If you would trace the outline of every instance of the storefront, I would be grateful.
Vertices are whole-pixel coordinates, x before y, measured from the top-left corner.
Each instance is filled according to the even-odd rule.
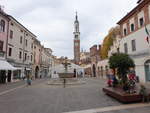
[[[13,77],[12,74],[13,76],[13,71],[18,69],[14,67],[5,60],[0,60],[0,84],[8,82],[11,82],[13,78]]]

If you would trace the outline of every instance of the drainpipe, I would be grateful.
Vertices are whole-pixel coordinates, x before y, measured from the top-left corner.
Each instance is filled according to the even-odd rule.
[[[24,64],[25,60],[24,59],[25,54],[24,56],[25,51],[24,53],[25,49],[25,35],[26,33],[24,29],[23,43],[23,56],[22,54],[23,58],[23,68],[24,66],[23,71],[23,78],[25,74],[25,73],[26,69],[25,71],[26,68]]]
[[[7,60],[7,54],[8,48],[8,44],[9,32],[9,23],[10,21],[9,16],[7,22],[8,22],[7,25],[7,29],[6,34],[7,32],[6,39],[6,47],[5,56],[5,60]],[[13,79],[12,78],[13,74],[13,70],[11,73],[11,82]],[[8,70],[6,70],[6,74],[8,77]],[[6,84],[8,80],[7,79],[6,77]]]
[[[7,31],[6,44],[6,48],[5,59],[7,59],[8,46],[8,42],[9,34],[9,24],[10,20],[9,18],[7,25]]]

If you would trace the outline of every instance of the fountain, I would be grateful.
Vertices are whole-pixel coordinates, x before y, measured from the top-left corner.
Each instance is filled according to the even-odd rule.
[[[59,72],[58,74],[60,79],[61,78],[73,78],[75,73],[71,72],[68,71],[68,68],[71,64],[67,62],[67,57],[65,57],[65,62],[61,64],[65,65],[64,66],[64,72]]]
[[[73,67],[71,67],[71,63],[68,62],[67,57],[65,57],[65,61],[60,65],[63,65],[63,70],[62,70],[59,72],[58,73],[59,78],[51,79],[50,80],[49,82],[48,80],[48,85],[63,85],[65,89],[66,84],[67,85],[76,85],[85,84],[85,80],[84,82],[83,78],[78,78],[76,77],[76,73],[73,71],[72,70]]]

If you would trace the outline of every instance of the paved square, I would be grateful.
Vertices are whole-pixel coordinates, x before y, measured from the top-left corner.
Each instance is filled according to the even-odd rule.
[[[67,86],[66,88],[63,88],[63,86],[57,86],[47,85],[47,83],[48,79],[41,82],[37,81],[37,83],[32,85],[31,87],[25,87],[17,89],[11,92],[9,92],[0,96],[0,113],[61,113],[66,112],[77,111],[102,108],[109,107],[124,105],[109,97],[102,92],[102,89],[105,85],[105,81],[101,79],[91,78],[88,79],[84,79],[86,80],[86,84],[80,85]],[[128,108],[127,110],[121,109],[123,110],[106,111],[106,113],[112,113],[116,112],[121,113],[128,111]],[[148,111],[150,109],[147,109],[149,107],[142,107],[142,109],[146,109]],[[140,111],[134,108],[129,110],[134,111],[134,109],[138,111]],[[89,112],[92,113],[94,112]]]

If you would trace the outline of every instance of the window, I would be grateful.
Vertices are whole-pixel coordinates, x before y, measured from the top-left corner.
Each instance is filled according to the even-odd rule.
[[[120,53],[120,48],[117,48],[117,53]]]
[[[21,34],[23,31],[24,30],[20,30]]]
[[[25,42],[26,46],[28,45],[27,42],[27,38]]]
[[[131,31],[132,33],[135,29],[134,24],[131,24]]]
[[[13,32],[14,31],[10,30],[10,37],[12,40],[13,36]]]
[[[3,41],[0,41],[0,51],[3,51]]]
[[[128,52],[128,49],[127,44],[126,42],[124,45],[124,51],[127,55]]]
[[[32,54],[31,56],[31,62],[32,60]]]
[[[19,55],[20,60],[22,57],[22,52],[20,50]]]
[[[3,20],[1,20],[0,25],[0,31],[5,32],[5,21]]]
[[[140,27],[142,27],[144,24],[144,20],[145,19],[141,18],[139,20]]]
[[[32,42],[31,47],[33,50],[33,44]]]
[[[101,76],[103,76],[103,67],[101,65]]]
[[[24,58],[26,62],[27,58],[27,53],[25,53],[25,58]]]
[[[9,48],[9,50],[8,55],[11,56],[12,54],[12,48]]]
[[[20,37],[20,44],[22,44],[22,39],[23,39],[21,35]]]
[[[128,35],[127,34],[127,29],[125,27],[124,32],[124,36]]]
[[[105,69],[107,72],[108,70],[108,66],[106,64]]]
[[[133,40],[131,41],[132,47],[132,51],[136,51],[136,44],[135,40]]]
[[[27,56],[27,60],[29,60],[29,56]]]
[[[15,24],[11,23],[12,26]]]

